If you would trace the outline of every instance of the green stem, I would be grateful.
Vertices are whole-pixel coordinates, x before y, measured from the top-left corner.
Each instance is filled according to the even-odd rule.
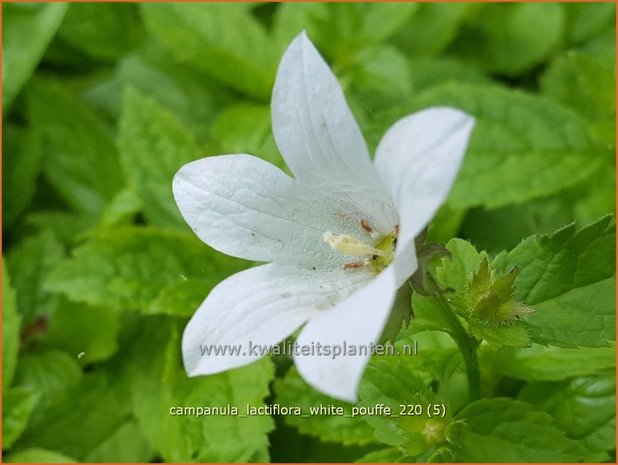
[[[480,387],[480,370],[477,353],[478,341],[469,335],[443,296],[435,285],[435,291],[434,296],[438,302],[443,317],[449,328],[449,332],[455,341],[463,356],[468,380],[470,401],[478,400],[481,396]]]

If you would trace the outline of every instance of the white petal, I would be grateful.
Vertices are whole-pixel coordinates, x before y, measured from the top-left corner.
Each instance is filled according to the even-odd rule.
[[[306,269],[268,264],[245,270],[226,279],[213,289],[188,324],[183,334],[182,349],[185,368],[190,375],[211,374],[242,366],[264,356],[264,352],[256,354],[250,347],[260,346],[265,350],[275,345],[288,336],[309,318],[334,306],[342,299],[371,279],[371,275],[363,270],[323,272]],[[202,352],[206,346],[211,350],[210,355]],[[225,350],[228,352],[216,354],[213,350]]]
[[[290,169],[298,180],[317,189],[325,186],[347,201],[354,200],[374,217],[375,227],[382,229],[392,228],[396,216],[389,196],[370,160],[365,141],[353,115],[346,102],[342,91],[335,77],[316,49],[303,31],[291,44],[281,60],[273,92],[271,108],[273,131],[277,145]]]
[[[343,350],[344,345],[349,348],[354,345],[358,353],[361,347],[368,349],[370,344],[377,342],[387,321],[396,293],[402,282],[399,275],[401,270],[416,269],[416,258],[413,249],[411,254],[398,254],[392,264],[367,285],[359,289],[333,309],[314,316],[303,329],[297,340],[301,352],[303,346],[315,347],[318,343],[333,350],[336,346]],[[370,354],[351,355],[347,354],[336,357],[319,355],[315,352],[309,355],[295,355],[295,363],[301,376],[311,385],[321,392],[336,398],[352,402],[356,402],[357,390]]]
[[[321,268],[340,268],[351,259],[330,248],[321,238],[325,232],[352,234],[360,238],[370,238],[360,225],[360,217],[373,222],[373,217],[358,206],[350,203],[325,189],[319,191],[300,185],[275,166],[251,155],[224,155],[197,160],[182,167],[173,180],[173,190],[176,201],[184,218],[199,237],[210,246],[226,254],[256,261],[275,261],[279,263],[315,265]]]
[[[384,182],[388,186],[400,216],[401,238],[405,242],[412,236],[416,236],[433,216],[447,196],[460,168],[475,121],[473,117],[453,108],[435,107],[405,117],[395,123],[384,135],[377,148],[375,162]]]

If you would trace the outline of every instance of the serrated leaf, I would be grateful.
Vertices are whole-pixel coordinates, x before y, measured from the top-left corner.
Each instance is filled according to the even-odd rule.
[[[188,3],[167,4],[166,3],[140,5],[146,28],[174,53],[177,59],[184,63],[188,63],[224,84],[248,95],[264,101],[268,100],[274,78],[276,58],[266,33],[261,26],[250,14],[245,5],[224,5],[213,3],[192,4]]]
[[[134,420],[129,420],[120,426],[92,450],[88,454],[84,460],[85,462],[94,463],[101,463],[114,461],[119,462],[150,462],[153,458],[153,451],[140,432]]]
[[[64,3],[51,3],[35,5],[7,4],[2,4],[3,20],[3,26],[2,37],[3,41],[2,66],[3,84],[2,101],[3,115],[7,112],[12,102],[37,65],[62,20],[68,5]]]
[[[46,231],[40,234],[26,238],[16,247],[11,250],[7,258],[7,267],[11,275],[12,282],[17,294],[17,307],[24,320],[25,325],[29,323],[38,316],[47,317],[52,313],[56,303],[56,299],[43,289],[43,283],[52,269],[64,258],[64,251],[62,246],[51,232]]]
[[[162,108],[152,99],[143,96],[133,89],[129,89],[124,95],[123,110],[120,125],[119,144],[122,164],[127,178],[135,187],[141,199],[147,218],[155,225],[163,227],[178,227],[184,224],[172,195],[172,179],[182,165],[199,157],[199,150],[193,138],[180,124],[173,115]]]
[[[489,365],[498,373],[508,376],[529,381],[552,381],[565,379],[573,377],[590,375],[616,366],[615,349],[611,347],[581,348],[567,348],[549,347],[533,344],[530,348],[519,350],[504,350],[496,351],[488,349],[482,352],[482,356]]]
[[[123,228],[96,233],[89,242],[75,249],[72,256],[57,267],[48,280],[46,287],[51,291],[64,294],[72,300],[93,305],[107,306],[122,310],[136,310],[146,313],[158,312],[179,315],[191,315],[206,295],[221,280],[241,268],[241,262],[229,259],[223,259],[191,235],[178,232],[166,232],[148,228]],[[194,286],[201,286],[201,299],[198,292],[188,292],[182,282],[191,279]],[[171,290],[181,290],[174,296],[170,295]],[[163,308],[162,303],[176,305]]]
[[[276,401],[284,406],[294,407],[298,406],[305,412],[309,412],[311,407],[316,408],[323,406],[334,406],[343,408],[346,416],[332,415],[310,415],[306,418],[293,415],[284,417],[287,424],[296,428],[302,433],[317,437],[322,441],[331,442],[336,442],[346,445],[362,445],[374,442],[373,429],[360,417],[349,417],[351,412],[351,405],[334,399],[320,393],[306,383],[299,375],[295,368],[291,368],[284,378],[280,379],[275,382]]]
[[[37,392],[23,387],[14,387],[3,392],[2,399],[2,403],[3,407],[2,412],[2,450],[9,449],[24,431],[37,400]]]
[[[483,399],[470,404],[457,414],[455,420],[447,429],[447,437],[462,461],[467,462],[523,462],[573,462],[583,460],[584,449],[576,442],[565,437],[564,433],[551,425],[552,419],[548,414],[533,411],[531,405],[524,402],[501,398]]]
[[[607,216],[588,226],[578,230],[573,223],[552,234],[528,238],[510,252],[502,254],[495,259],[493,267],[504,270],[514,266],[521,268],[515,283],[515,299],[534,307],[537,311],[528,317],[529,333],[533,342],[569,347],[580,346],[599,347],[615,340],[615,219],[611,216]]]
[[[6,391],[11,384],[17,363],[17,358],[19,347],[19,339],[21,318],[17,311],[16,299],[15,292],[11,286],[8,272],[4,259],[2,265],[2,388]]]
[[[104,123],[87,107],[58,81],[37,78],[30,81],[26,89],[27,107],[28,118],[35,131],[41,135],[45,152],[43,171],[45,177],[70,205],[81,213],[94,217],[99,215],[108,201],[112,199],[123,183],[116,147],[114,141]]]
[[[610,451],[616,447],[616,424],[615,420],[616,404],[615,390],[616,386],[615,375],[612,371],[584,378],[577,378],[563,382],[546,382],[534,383],[524,386],[518,397],[533,404],[554,417],[554,425],[565,431],[568,437],[581,441],[591,451],[587,461],[600,461],[608,459],[606,455],[598,452]]]
[[[216,375],[188,378],[180,364],[180,342],[178,325],[169,319],[158,317],[145,320],[140,336],[135,342],[132,355],[125,369],[131,382],[132,404],[140,429],[151,445],[166,461],[203,462],[264,462],[268,460],[268,444],[267,433],[274,427],[270,416],[240,416],[210,415],[199,416],[170,414],[171,408],[196,407],[224,407],[230,405],[239,409],[239,415],[245,415],[247,404],[257,407],[264,405],[263,400],[268,393],[268,385],[274,373],[271,361],[265,359],[245,367]]]
[[[448,197],[448,205],[456,210],[480,205],[490,208],[527,201],[539,197],[559,192],[568,187],[579,184],[594,174],[599,168],[608,164],[612,157],[606,147],[598,145],[590,136],[586,122],[575,113],[547,100],[520,91],[508,90],[497,86],[448,83],[433,87],[414,97],[410,102],[377,119],[371,131],[371,140],[377,140],[388,126],[401,117],[419,110],[438,105],[450,106],[463,110],[476,118],[476,123],[462,168]]]

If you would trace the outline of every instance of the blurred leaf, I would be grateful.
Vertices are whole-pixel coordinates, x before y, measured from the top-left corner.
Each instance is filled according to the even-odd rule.
[[[23,450],[11,454],[6,457],[6,463],[73,463],[77,461],[73,459],[57,452],[36,448],[31,448]]]
[[[301,407],[303,413],[309,412],[311,407],[330,406],[343,407],[346,416],[332,415],[310,415],[306,418],[293,415],[287,416],[284,419],[287,424],[295,427],[302,433],[311,435],[319,438],[323,441],[341,443],[345,445],[357,444],[362,445],[375,442],[372,428],[360,417],[350,417],[351,411],[351,405],[320,393],[306,383],[299,375],[295,368],[291,368],[283,379],[275,381],[276,401],[283,406],[296,407]]]
[[[583,448],[576,442],[565,437],[563,432],[552,426],[552,418],[547,414],[533,411],[531,405],[524,402],[501,398],[483,399],[470,404],[457,414],[455,421],[447,429],[446,434],[461,460],[465,462],[488,462],[492,461],[511,462],[575,462],[583,459]]]
[[[110,62],[118,58],[135,46],[140,37],[141,33],[137,10],[135,4],[89,3],[74,3],[70,5],[58,32],[57,37],[71,47],[84,53],[92,58],[106,62]]]
[[[273,33],[282,51],[300,31],[306,30],[311,40],[315,41],[322,53],[333,61],[336,68],[344,69],[356,62],[358,53],[381,43],[400,29],[414,14],[419,5],[412,3],[293,3],[283,3],[277,11],[274,20]]]
[[[452,106],[467,112],[476,118],[476,125],[460,172],[448,198],[449,207],[459,209],[479,205],[493,208],[512,203],[518,203],[537,197],[557,192],[586,180],[598,169],[611,161],[610,153],[606,148],[597,146],[589,135],[585,122],[574,113],[543,99],[521,92],[504,89],[496,86],[459,84],[451,83],[434,87],[413,98],[410,103],[401,106],[378,119],[371,133],[373,142],[393,122],[403,116],[418,110],[438,105]]]
[[[79,358],[81,364],[86,364],[107,359],[117,351],[117,337],[120,325],[119,314],[110,309],[69,302],[61,301],[55,311],[50,323],[45,343],[51,346],[62,349]]]
[[[533,344],[530,348],[519,350],[486,351],[483,355],[484,361],[500,374],[528,381],[553,381],[566,379],[578,376],[584,376],[596,373],[601,370],[615,367],[616,363],[615,356],[615,348],[602,347],[592,348],[567,348],[549,347]]]
[[[32,227],[40,234],[51,232],[63,245],[72,245],[80,240],[88,229],[95,226],[95,220],[90,217],[58,210],[46,210],[44,211],[34,211],[26,216],[25,222],[28,226]]]
[[[355,459],[355,463],[395,463],[400,461],[403,459],[403,455],[399,449],[395,447],[391,447],[370,452],[356,460]]]
[[[41,410],[39,420],[31,424],[15,446],[21,449],[34,447],[53,450],[81,461],[86,460],[90,453],[111,438],[124,423],[128,414],[128,403],[120,395],[112,377],[99,371],[86,374],[81,381],[73,384],[68,389],[64,389],[57,400],[44,410]],[[132,459],[141,458],[133,455]]]
[[[397,50],[391,47],[380,46],[368,50],[359,54],[358,63],[347,71],[347,76],[352,82],[351,92],[356,96],[358,102],[369,111],[383,110],[411,95],[412,91],[412,75],[409,64],[404,56]]]
[[[56,299],[43,289],[42,285],[49,273],[64,257],[64,250],[52,232],[47,231],[27,238],[9,252],[7,259],[7,267],[11,274],[12,283],[17,293],[17,305],[19,312],[22,316],[25,324],[29,324],[37,316],[47,317],[52,313],[56,303]]]
[[[94,463],[101,463],[114,461],[119,462],[150,462],[153,458],[153,452],[149,445],[141,434],[134,420],[128,420],[117,428],[110,436],[106,438],[92,450],[88,453],[84,460],[85,462]]]
[[[616,93],[615,89],[616,75],[615,71],[586,55],[575,52],[570,52],[553,61],[551,65],[541,78],[541,88],[544,93],[556,101],[571,107],[592,119],[615,119],[616,105]]]
[[[37,398],[37,394],[29,389],[21,387],[17,387],[4,390],[2,397],[2,403],[3,407],[2,412],[2,446],[3,450],[10,448],[23,432],[27,426],[28,420],[34,408]]]
[[[3,213],[2,220],[5,227],[13,222],[24,210],[28,206],[36,191],[36,180],[42,168],[42,158],[43,154],[40,137],[35,133],[13,126],[4,126],[2,169],[4,174],[2,186],[3,198]],[[5,200],[10,198],[10,202]]]
[[[170,110],[200,139],[208,139],[211,120],[221,106],[230,100],[228,92],[211,81],[202,73],[187,66],[176,63],[168,53],[155,44],[149,44],[144,49],[127,55],[118,61],[114,74],[84,90],[83,97],[94,105],[103,109],[114,118],[118,118],[122,112],[123,91],[127,87],[133,87],[142,93],[156,100],[161,106]]]
[[[608,341],[615,341],[615,221],[613,217],[607,216],[594,223],[578,230],[573,223],[550,235],[528,238],[509,253],[503,253],[494,260],[493,266],[504,271],[516,265],[520,270],[515,282],[515,299],[534,307],[537,311],[528,317],[529,334],[534,342],[568,347],[579,346],[597,347],[608,345]]]
[[[223,259],[190,234],[158,231],[150,228],[122,228],[95,233],[90,241],[75,249],[72,257],[58,266],[48,280],[47,287],[51,291],[64,294],[74,301],[124,310],[129,309],[147,313],[159,312],[177,315],[191,315],[214,285],[233,272],[240,269],[239,262],[228,258]],[[194,291],[181,293],[188,299],[172,299],[166,296],[173,289],[177,290],[186,279],[192,281]],[[161,307],[161,299],[168,303],[174,302],[175,306]]]
[[[565,431],[569,438],[582,441],[592,453],[603,451],[610,451],[616,447],[615,423],[616,409],[616,386],[615,375],[612,371],[607,373],[585,378],[580,378],[558,383],[554,382],[534,383],[524,386],[518,397],[551,414],[554,418],[554,425]],[[607,460],[607,456],[595,456],[586,458],[587,461],[596,461]]]
[[[153,448],[159,452],[165,461],[176,462],[264,462],[268,460],[268,442],[266,434],[274,426],[269,416],[184,415],[171,415],[169,409],[181,407],[225,407],[229,405],[237,407],[240,415],[245,415],[246,404],[257,407],[264,406],[263,399],[268,393],[268,385],[273,375],[272,364],[267,358],[245,367],[214,375],[189,379],[180,365],[180,345],[178,325],[165,318],[158,317],[145,320],[143,330],[134,342],[134,354],[126,368],[131,379],[133,407],[140,429]]]
[[[3,25],[2,38],[3,42],[2,51],[2,73],[3,77],[2,94],[2,102],[3,114],[6,114],[12,102],[37,65],[62,20],[68,4],[64,3],[51,3],[47,4],[2,4]]]
[[[92,216],[99,216],[106,202],[112,199],[123,183],[115,145],[113,139],[105,126],[86,106],[64,88],[60,83],[48,80],[38,79],[32,81],[27,88],[28,117],[35,131],[42,135],[45,153],[44,164],[44,174],[56,190],[79,212]]]
[[[17,311],[16,299],[15,292],[12,287],[4,259],[2,265],[2,388],[6,391],[11,384],[16,366],[19,347],[19,339],[21,318]]]
[[[238,153],[249,153],[260,157],[280,167],[286,166],[277,148],[272,133],[270,118],[270,108],[265,105],[238,103],[226,108],[213,123],[212,130],[212,136],[218,143],[220,152],[229,154]]]
[[[436,85],[451,82],[455,82],[461,84],[479,84],[484,85],[490,83],[490,79],[480,71],[470,66],[459,60],[451,58],[430,58],[416,57],[410,60],[411,78],[412,86],[415,93],[419,93]],[[427,3],[426,5],[435,5]]]
[[[64,398],[67,392],[82,381],[82,372],[77,357],[58,350],[48,350],[41,352],[26,352],[21,356],[16,375],[16,384],[23,386],[38,394],[37,406],[32,419],[34,423],[40,421],[48,408]]]
[[[141,199],[147,217],[154,225],[166,227],[184,226],[184,222],[180,215],[172,194],[172,179],[181,166],[199,156],[199,150],[192,137],[171,114],[159,106],[154,100],[144,97],[135,90],[130,89],[125,95],[119,133],[119,143],[122,163],[126,176],[135,187]]]
[[[116,195],[105,208],[99,223],[101,227],[108,227],[131,224],[136,216],[142,209],[142,202],[135,190],[129,187],[119,191]]]
[[[409,55],[436,55],[444,50],[455,38],[461,23],[465,17],[474,6],[468,3],[421,3],[416,13],[411,19],[393,38],[395,44]]]
[[[276,62],[276,57],[269,42],[269,38],[258,22],[249,13],[244,5],[208,3],[152,3],[140,5],[146,28],[174,53],[177,59],[184,63],[189,63],[227,86],[263,101],[268,100],[273,82]]]
[[[493,4],[489,3],[480,8],[478,13],[467,22],[459,37],[453,44],[452,51],[455,55],[465,59],[490,72],[510,76],[516,76],[522,74],[541,62],[560,45],[565,25],[565,16],[561,3],[529,3]]]
[[[600,33],[612,27],[615,23],[616,5],[611,2],[604,3],[598,2],[575,2],[571,3],[563,3],[562,5],[566,12],[567,25],[566,32],[568,42],[572,44],[580,44],[588,40],[592,39]]]

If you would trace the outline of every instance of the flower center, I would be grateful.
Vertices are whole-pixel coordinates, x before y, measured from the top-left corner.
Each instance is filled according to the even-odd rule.
[[[331,233],[330,231],[324,233],[322,238],[331,248],[351,257],[366,257],[362,260],[344,264],[344,269],[351,269],[371,266],[376,274],[380,272],[392,262],[396,245],[398,233],[398,229],[396,226],[391,233],[378,237],[374,245],[352,236],[344,234],[339,235]],[[365,220],[361,220],[362,226]]]

